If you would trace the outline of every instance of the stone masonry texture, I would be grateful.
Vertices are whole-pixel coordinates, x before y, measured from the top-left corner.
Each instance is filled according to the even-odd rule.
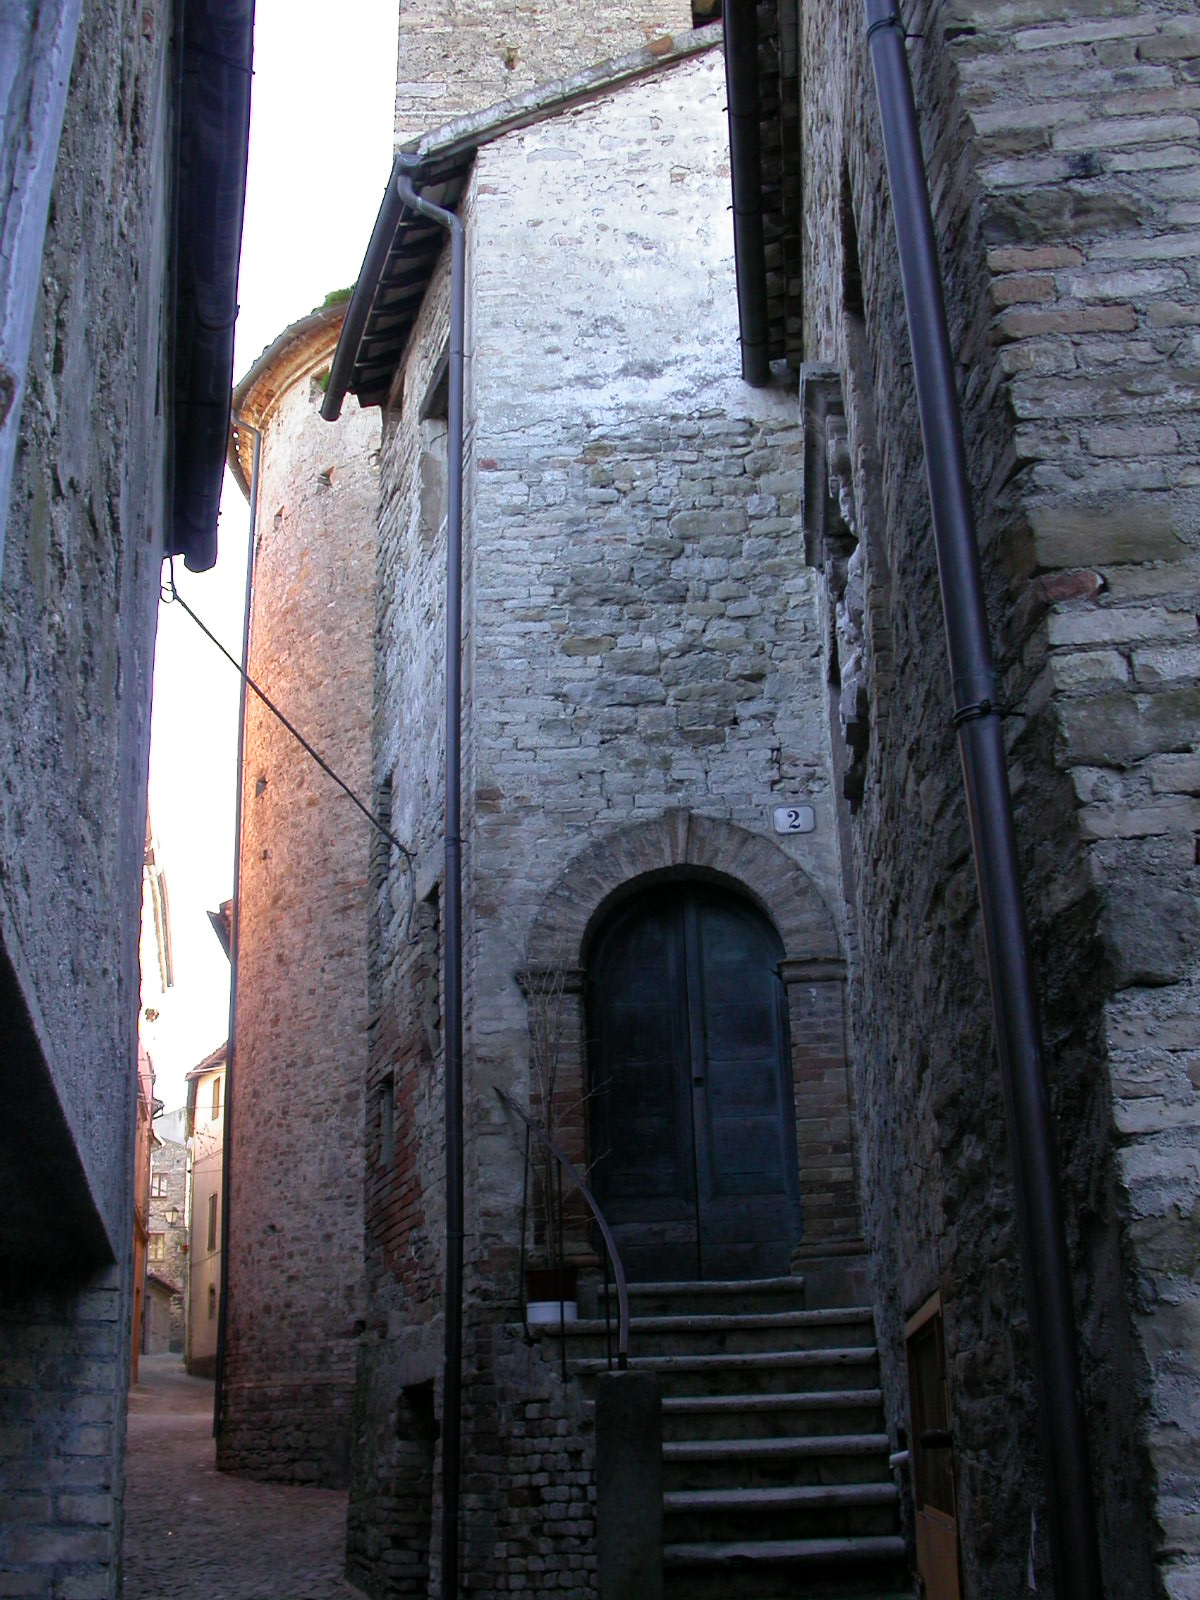
[[[126,1386],[128,1382],[139,908],[154,634],[166,491],[165,417],[156,404],[167,304],[167,178],[172,142],[170,7],[140,3],[84,7],[51,199],[0,587],[0,969],[13,976],[19,1005],[7,1011],[1,1050],[7,1092],[16,1050],[21,1071],[5,1110],[24,1157],[46,1171],[69,1150],[53,1200],[33,1227],[9,1189],[15,1168],[5,1147],[0,1255],[0,1586],[11,1596],[113,1597],[119,1589]],[[55,1239],[49,1273],[21,1258]],[[34,1042],[21,1058],[20,1012]]]
[[[1195,351],[1200,35],[1192,6],[1112,0],[989,5],[913,5],[905,13],[961,387],[981,546],[1007,704],[1010,757],[1066,1196],[1104,1566],[1112,1595],[1200,1594],[1195,1506],[1199,1380],[1193,1244],[1200,1176],[1195,1078],[1196,916],[1197,543],[1200,515]],[[965,1592],[1018,1594],[1032,1565],[1041,1594],[1050,1584],[1039,1496],[1035,1403],[982,949],[942,644],[934,559],[894,245],[861,8],[848,2],[802,9],[806,357],[841,370],[869,591],[894,645],[895,686],[879,694],[861,806],[848,826],[855,929],[849,1012],[861,1123],[863,1202],[880,1300],[886,1386],[904,1408],[902,1318],[937,1287],[943,1294]]]
[[[964,1595],[1052,1594],[1031,1345],[902,292],[862,4],[760,6],[782,98],[799,83],[799,127],[782,104],[780,168],[804,226],[768,246],[768,270],[786,280],[784,345],[800,372],[752,392],[738,381],[724,77],[713,51],[482,145],[460,207],[468,238],[464,764],[467,1226],[464,1574],[472,1593],[593,1592],[589,1431],[567,1392],[511,1337],[523,1161],[492,1086],[559,1117],[569,1151],[585,1161],[587,936],[628,886],[692,874],[741,888],[771,916],[785,947],[805,1239],[830,1249],[866,1236],[889,1433],[911,1430],[904,1321],[937,1290],[942,1301]],[[904,15],[959,382],[1006,732],[1062,1177],[1107,1594],[1185,1600],[1200,1596],[1200,1325],[1195,1238],[1200,1186],[1200,631],[1200,27],[1192,0],[912,0]],[[358,1359],[349,1537],[351,1571],[375,1595],[436,1593],[443,1208],[441,804],[445,425],[439,393],[448,300],[445,260],[435,271],[383,420],[372,777],[375,800],[416,854],[411,881],[384,847],[371,855],[366,1140],[367,1308]],[[446,5],[424,0],[402,11],[398,139],[606,54],[566,6],[532,24],[517,8],[462,7],[454,61]],[[567,1066],[561,1106],[539,1104],[536,1039],[547,994]],[[777,841],[770,812],[779,803],[812,805],[814,832]],[[680,24],[620,7],[606,14],[619,31]],[[531,1544],[553,1487],[557,1532]]]
[[[469,233],[464,756],[468,1384],[464,1405],[464,1581],[479,1595],[533,1590],[584,1596],[594,1593],[593,1442],[572,1394],[513,1338],[522,1176],[521,1144],[501,1113],[492,1085],[536,1103],[530,1009],[538,969],[562,973],[560,1027],[574,1087],[562,1135],[578,1154],[586,1146],[581,970],[590,922],[631,881],[689,872],[738,886],[774,914],[791,959],[827,962],[834,996],[820,984],[792,992],[794,1019],[813,1023],[795,1058],[801,1148],[812,1160],[812,1239],[858,1235],[846,1093],[823,1096],[819,1079],[841,1073],[841,915],[817,585],[803,558],[801,428],[785,382],[757,393],[739,383],[721,52],[713,49],[585,106],[504,137],[480,152],[461,211]],[[438,1517],[439,1279],[442,1248],[440,910],[444,512],[436,380],[446,338],[445,262],[434,277],[384,426],[374,780],[397,832],[417,853],[414,915],[398,862],[372,876],[372,1039],[368,1096],[368,1322],[360,1357],[349,1533],[352,1576],[376,1594],[426,1594],[430,1576],[411,1551]],[[776,843],[771,809],[785,801],[814,806],[814,834]],[[425,1438],[413,1419],[432,1406]]]
[[[246,710],[242,771],[242,832],[235,945],[236,1005],[228,1099],[231,1133],[227,1337],[218,1461],[221,1469],[299,1483],[346,1484],[356,1343],[363,1316],[363,1098],[366,1075],[366,884],[371,826],[275,717],[251,695]],[[332,347],[331,337],[274,389],[269,359],[254,390],[271,396],[253,412],[263,433],[250,622],[250,674],[352,789],[369,798],[374,552],[378,486],[378,418],[351,405],[335,433],[320,421],[321,373]]]
[[[438,126],[600,62],[640,48],[652,41],[682,32],[692,25],[688,0],[622,0],[599,9],[582,9],[570,4],[538,5],[525,0],[460,0],[450,8],[443,0],[401,0],[396,103],[396,137],[398,145]]]

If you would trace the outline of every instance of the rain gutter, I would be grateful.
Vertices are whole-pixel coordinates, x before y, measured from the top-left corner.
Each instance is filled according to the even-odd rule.
[[[461,1422],[464,1219],[463,1142],[463,1059],[461,805],[463,399],[465,300],[465,231],[459,217],[421,197],[401,163],[394,189],[399,201],[449,231],[451,243],[451,305],[448,361],[447,526],[445,699],[444,931],[446,1216],[445,1331],[442,1432],[442,1595],[450,1600],[458,1596],[458,1549]],[[338,352],[348,343],[344,335]]]
[[[996,683],[942,283],[902,21],[890,0],[865,0],[867,35],[876,80],[925,453],[958,735],[983,917],[997,1047],[1015,1192],[1048,1499],[1054,1592],[1062,1600],[1097,1600],[1102,1591],[1069,1261],[1035,984],[1028,942]]]
[[[743,380],[762,388],[770,378],[767,278],[763,227],[758,42],[756,0],[725,0],[724,33],[733,206],[734,247]]]

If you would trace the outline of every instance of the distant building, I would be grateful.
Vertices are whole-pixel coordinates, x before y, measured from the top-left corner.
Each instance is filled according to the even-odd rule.
[[[188,1074],[187,1130],[190,1153],[187,1295],[186,1365],[193,1375],[211,1377],[215,1372],[218,1342],[218,1317],[222,1284],[221,1209],[227,1045],[222,1045]]]
[[[182,1123],[186,1113],[182,1111],[155,1120],[155,1143],[151,1153],[147,1255],[147,1297],[143,1350],[157,1354],[167,1350],[183,1353],[185,1337],[185,1293],[189,1247],[187,1212],[187,1145]],[[152,1320],[150,1280],[155,1280],[154,1316]],[[177,1129],[183,1138],[168,1137],[168,1128]]]
[[[151,1185],[152,1148],[156,1141],[152,1126],[154,1107],[153,1089],[154,1077],[150,1059],[145,1049],[139,1043],[133,1186],[133,1294],[132,1298],[130,1383],[136,1383],[138,1375],[138,1358],[143,1339],[145,1281],[149,1251],[149,1196]]]

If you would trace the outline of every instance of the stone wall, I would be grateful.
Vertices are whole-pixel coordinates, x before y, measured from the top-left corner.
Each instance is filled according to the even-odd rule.
[[[459,0],[451,7],[446,0],[401,0],[396,105],[396,140],[399,145],[426,131],[601,62],[641,48],[649,42],[686,31],[693,21],[689,0],[624,0],[600,9],[582,10],[571,4],[537,5],[524,0]]]
[[[218,1461],[221,1468],[290,1482],[346,1483],[356,1342],[363,1325],[363,1142],[367,1039],[366,890],[371,825],[261,702],[251,695],[246,706],[235,963],[236,996],[230,1092],[230,1185],[226,1345]],[[250,674],[354,792],[370,801],[370,728],[378,419],[351,405],[335,431],[320,421],[321,382],[337,327],[276,385],[273,375],[287,352],[267,353],[240,404],[241,414],[263,429],[250,627]]]
[[[150,1235],[160,1234],[164,1241],[162,1259],[155,1258],[152,1246],[150,1252],[150,1269],[179,1288],[179,1294],[171,1296],[169,1346],[172,1351],[184,1351],[185,1305],[188,1261],[187,1206],[187,1146],[177,1141],[161,1138],[151,1153],[151,1181],[149,1203]],[[161,1186],[155,1182],[161,1177]]]
[[[801,430],[785,384],[753,392],[739,382],[722,56],[716,50],[482,148],[461,210],[468,232],[465,731],[466,1121],[468,1366],[464,1459],[474,1465],[464,1504],[464,1571],[480,1594],[546,1585],[533,1554],[565,1583],[590,1593],[590,1526],[582,1497],[591,1442],[555,1411],[557,1436],[566,1440],[562,1543],[535,1553],[531,1528],[547,1520],[539,1496],[559,1467],[527,1467],[528,1501],[508,1497],[523,1422],[517,1374],[498,1440],[484,1347],[514,1310],[522,1171],[520,1143],[501,1112],[492,1085],[531,1100],[529,1015],[518,977],[543,955],[544,906],[572,903],[572,948],[560,938],[551,955],[577,968],[593,916],[631,881],[687,872],[739,887],[769,911],[797,961],[839,957],[841,916],[817,577],[803,565]],[[398,833],[417,850],[417,909],[406,941],[407,887],[397,861],[373,877],[372,1050],[368,1097],[368,1330],[360,1363],[358,1419],[373,1464],[351,1486],[351,1540],[358,1580],[381,1594],[403,1537],[430,1512],[427,1460],[382,1432],[405,1387],[436,1382],[443,1205],[438,967],[441,863],[443,538],[439,529],[437,367],[445,347],[445,263],[430,288],[384,428],[374,779]],[[837,974],[796,970],[795,1019],[814,1023],[797,1058],[815,1172],[828,1189],[830,1233],[857,1232],[846,1096],[821,1098],[841,1004]],[[787,801],[814,807],[814,833],[775,840],[771,811]],[[804,991],[802,977],[834,980],[834,995]]]
[[[6,1107],[0,1190],[0,1567],[10,1594],[108,1597],[118,1591],[125,1403],[128,1376],[139,905],[155,616],[165,508],[164,423],[155,389],[165,346],[171,10],[141,3],[87,8],[80,29],[50,206],[0,584],[0,1076]],[[28,1264],[41,1251],[54,1272]]]
[[[1015,710],[1008,737],[1068,1207],[1105,1568],[1113,1594],[1197,1593],[1194,1499],[1197,1357],[1189,1233],[1197,1195],[1197,1102],[1185,1064],[1195,1040],[1197,490],[1194,337],[1199,32],[1190,6],[1113,0],[989,5],[921,5],[906,13],[967,426],[968,452],[1005,699]],[[943,1293],[966,1593],[1021,1593],[1031,1561],[1042,1593],[1049,1587],[1037,1471],[1037,1427],[984,963],[945,665],[927,500],[878,126],[859,6],[803,7],[806,355],[841,370],[869,623],[896,673],[875,681],[862,804],[846,824],[856,923],[850,1013],[862,1131],[864,1208],[883,1300],[880,1328],[894,1420],[905,1422],[902,1317],[936,1287]]]

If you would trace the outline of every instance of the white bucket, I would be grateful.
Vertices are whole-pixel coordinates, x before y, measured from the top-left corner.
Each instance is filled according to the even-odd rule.
[[[578,1310],[576,1302],[572,1301],[545,1300],[529,1302],[526,1307],[526,1321],[528,1325],[557,1325],[562,1321],[566,1323],[577,1322]]]

